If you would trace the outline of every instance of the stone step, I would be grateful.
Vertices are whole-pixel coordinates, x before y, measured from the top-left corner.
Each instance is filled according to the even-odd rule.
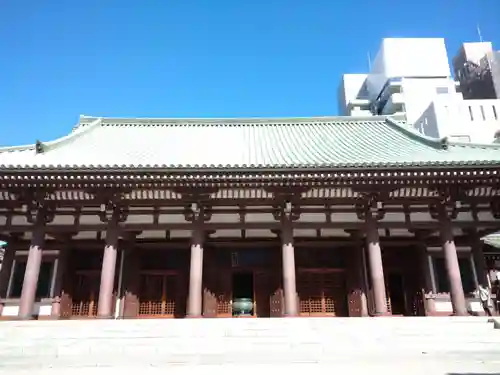
[[[0,322],[0,373],[12,373],[23,370],[38,373],[46,368],[55,371],[66,369],[107,367],[112,368],[140,368],[145,369],[169,367],[169,374],[173,365],[218,367],[231,365],[238,366],[269,365],[310,364],[323,365],[331,368],[348,367],[363,361],[368,366],[376,366],[397,361],[403,363],[427,363],[436,366],[446,363],[454,364],[461,363],[468,368],[483,369],[497,366],[500,372],[500,330],[495,330],[486,318],[419,318],[301,319],[194,319],[172,320],[117,320]]]
[[[81,367],[93,368],[100,367],[115,368],[119,367],[127,369],[138,368],[142,373],[150,367],[170,367],[174,365],[202,366],[211,365],[216,367],[231,365],[247,366],[271,364],[275,366],[280,365],[280,371],[285,364],[317,364],[333,366],[345,366],[360,363],[366,366],[365,371],[375,364],[393,363],[397,361],[401,367],[401,373],[407,374],[407,369],[414,363],[425,361],[429,363],[440,364],[446,363],[457,364],[489,364],[491,369],[500,370],[499,352],[474,354],[468,353],[449,353],[445,351],[434,354],[425,353],[388,355],[382,356],[377,353],[370,356],[365,354],[348,356],[342,355],[337,356],[321,355],[314,353],[267,353],[267,355],[256,355],[250,352],[243,355],[237,355],[233,353],[209,354],[185,354],[169,355],[159,352],[154,354],[132,351],[123,355],[77,355],[55,358],[45,358],[41,357],[31,358],[24,356],[7,358],[0,363],[0,370],[10,374],[14,370],[29,369],[37,371],[44,368],[57,369],[69,369]]]
[[[444,327],[449,326],[458,326],[465,327],[471,325],[483,324],[489,320],[486,317],[448,318],[335,318],[298,318],[292,319],[288,318],[236,319],[156,319],[134,320],[102,320],[98,319],[84,320],[48,321],[15,321],[1,322],[2,327],[6,328],[11,327],[60,327],[66,325],[82,325],[86,327],[91,327],[95,326],[102,327],[129,325],[132,321],[134,326],[141,327],[155,327],[160,323],[164,325],[183,327],[188,326],[192,327],[215,326],[234,326],[263,327],[267,326],[275,328],[277,327],[294,325],[294,326],[335,325],[341,326],[366,325],[371,327],[378,326],[404,327],[415,326],[423,327],[439,325]],[[210,322],[209,326],[205,323]]]
[[[369,372],[374,374],[395,375],[418,375],[471,374],[498,374],[500,365],[493,361],[457,361],[446,358],[437,360],[420,358],[416,359],[396,358],[389,362],[368,359],[364,360],[329,363],[297,362],[286,362],[278,364],[280,372],[319,373],[357,374]],[[65,375],[70,371],[71,375],[88,375],[89,371],[94,375],[109,375],[112,370],[122,374],[130,374],[139,372],[143,375],[163,375],[167,373],[171,375],[191,375],[196,372],[206,375],[252,375],[256,373],[275,372],[278,368],[276,363],[250,363],[240,364],[227,362],[223,365],[198,364],[194,365],[179,363],[169,363],[161,364],[155,363],[145,366],[143,362],[135,364],[130,363],[120,366],[99,366],[92,363],[85,366],[75,362],[65,367],[54,367],[48,368],[36,367],[32,369],[10,367],[4,371],[0,370],[0,374],[17,375]]]
[[[396,331],[386,332],[372,332],[368,333],[352,332],[346,332],[344,333],[332,330],[331,333],[310,331],[301,333],[297,332],[289,335],[285,334],[278,334],[272,331],[266,332],[260,332],[258,335],[253,332],[237,332],[222,334],[217,332],[213,334],[207,332],[207,336],[213,339],[247,339],[254,340],[265,339],[269,340],[274,339],[279,340],[285,338],[288,340],[310,338],[328,340],[334,338],[341,339],[345,341],[357,341],[380,340],[397,338],[401,340],[409,340],[418,338],[422,339],[449,340],[458,340],[476,338],[495,335],[500,335],[500,333],[487,331],[483,330],[479,331],[439,332],[430,332],[422,333],[417,331],[411,332],[400,332]],[[172,340],[189,338],[194,340],[199,338],[199,335],[179,334],[175,335],[168,331],[149,334],[145,332],[127,332],[126,330],[122,332],[98,332],[94,333],[90,332],[86,335],[69,332],[63,333],[56,335],[52,332],[48,331],[44,334],[34,335],[28,332],[27,333],[21,332],[7,334],[0,338],[2,341],[6,340],[15,341],[28,339],[33,341],[56,340],[85,339],[127,339],[142,338],[146,339],[167,338]]]
[[[253,331],[215,332],[206,332],[205,336],[215,340],[222,339],[257,340],[262,339],[279,341],[283,339],[292,340],[309,338],[319,340],[330,340],[334,338],[345,341],[363,341],[393,339],[404,340],[420,339],[425,340],[431,339],[438,340],[467,340],[485,337],[496,337],[500,335],[497,330],[482,330],[438,331],[432,332],[406,331],[390,330],[392,331],[364,332],[348,331],[344,332],[332,330],[320,331],[299,331],[288,334],[275,332],[271,330],[258,332]],[[175,334],[168,330],[156,332],[143,332],[139,331],[131,332],[125,329],[121,331],[87,332],[87,334],[71,332],[62,332],[58,334],[52,331],[39,331],[36,335],[32,332],[5,332],[0,339],[15,342],[28,339],[32,341],[81,339],[129,339],[142,338],[146,339],[165,338],[172,340],[189,338],[193,340],[197,340],[204,336],[199,334],[179,333]]]
[[[28,327],[32,329],[50,327],[81,326],[87,328],[97,327],[102,328],[129,326],[144,328],[166,327],[198,329],[203,327],[207,328],[215,326],[224,327],[253,327],[257,328],[268,327],[276,328],[293,326],[304,327],[318,326],[325,327],[334,326],[338,328],[355,326],[384,327],[418,327],[422,328],[440,326],[444,328],[449,327],[457,328],[483,325],[488,322],[488,318],[468,318],[468,320],[461,320],[450,318],[433,319],[429,318],[352,318],[348,319],[334,318],[300,318],[294,319],[276,318],[274,319],[159,319],[137,320],[80,320],[58,321],[35,321],[21,322],[13,321],[0,323],[3,329]]]

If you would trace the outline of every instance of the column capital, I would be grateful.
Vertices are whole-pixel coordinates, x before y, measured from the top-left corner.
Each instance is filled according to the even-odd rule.
[[[358,219],[363,220],[373,219],[377,221],[383,219],[385,215],[385,209],[384,204],[382,200],[382,194],[378,192],[369,192],[365,193],[360,193],[357,203],[355,205],[356,212]]]
[[[461,201],[464,197],[465,193],[460,187],[456,186],[440,186],[434,189],[434,191],[437,195],[435,200],[429,206],[430,215],[433,219],[442,221],[445,220],[451,220],[455,219],[458,215],[458,210],[461,206]]]
[[[202,223],[210,220],[212,215],[211,208],[210,206],[204,203],[200,202],[193,202],[186,206],[184,212],[185,220],[190,222],[197,223]]]
[[[42,225],[54,221],[56,205],[54,200],[50,200],[49,192],[45,191],[38,191],[31,194],[25,196],[26,208],[26,217],[28,222],[32,224],[38,225]]]
[[[282,221],[290,222],[297,221],[300,217],[301,213],[300,212],[300,206],[292,201],[290,200],[285,200],[281,202],[274,205],[273,215],[275,220],[284,222]]]
[[[117,223],[124,222],[127,220],[129,212],[128,206],[122,202],[110,199],[101,203],[99,215],[100,220],[105,223]]]

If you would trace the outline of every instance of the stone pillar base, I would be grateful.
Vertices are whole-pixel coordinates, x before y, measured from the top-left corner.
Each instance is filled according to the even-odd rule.
[[[95,316],[96,319],[113,319],[114,321],[114,316],[112,315],[107,315],[105,316]]]
[[[393,315],[389,312],[378,312],[380,313],[375,313],[371,314],[371,317],[391,317],[395,316]]]
[[[15,320],[22,321],[37,320],[37,317],[33,315],[30,315],[26,316],[22,316],[14,317]]]

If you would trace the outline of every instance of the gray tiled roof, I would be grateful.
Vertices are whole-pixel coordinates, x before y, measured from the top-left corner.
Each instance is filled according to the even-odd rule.
[[[481,145],[449,143],[424,137],[390,119],[381,117],[365,118],[337,117],[286,119],[212,119],[121,119],[82,117],[78,126],[66,137],[50,142],[35,145],[0,148],[0,169],[28,169],[149,168],[181,169],[186,168],[316,168],[320,167],[333,168],[424,166],[469,165],[500,165],[500,145]]]

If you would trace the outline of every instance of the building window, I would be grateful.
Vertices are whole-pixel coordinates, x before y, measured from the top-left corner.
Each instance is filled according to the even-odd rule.
[[[459,257],[459,265],[462,282],[464,293],[468,294],[473,293],[476,289],[476,283],[474,270],[472,268],[472,263],[470,257]],[[438,293],[450,293],[450,288],[449,281],[447,272],[446,267],[445,259],[442,257],[434,257],[433,260],[435,277],[436,281],[436,288]]]
[[[444,94],[448,94],[449,92],[448,87],[437,87],[436,89],[436,93],[439,95]]]
[[[50,296],[52,280],[52,275],[54,267],[54,261],[42,261],[40,268],[40,270],[35,298],[38,299],[51,297]],[[9,292],[9,298],[20,298],[21,296],[27,261],[25,260],[15,260],[13,267],[14,267]]]
[[[486,120],[486,116],[485,113],[484,108],[481,104],[480,109],[482,115],[483,121]]]
[[[497,120],[498,118],[498,116],[497,111],[495,106],[493,105],[492,107],[494,119]]]
[[[471,121],[474,121],[473,111],[471,106],[468,106],[469,112],[470,117]]]

